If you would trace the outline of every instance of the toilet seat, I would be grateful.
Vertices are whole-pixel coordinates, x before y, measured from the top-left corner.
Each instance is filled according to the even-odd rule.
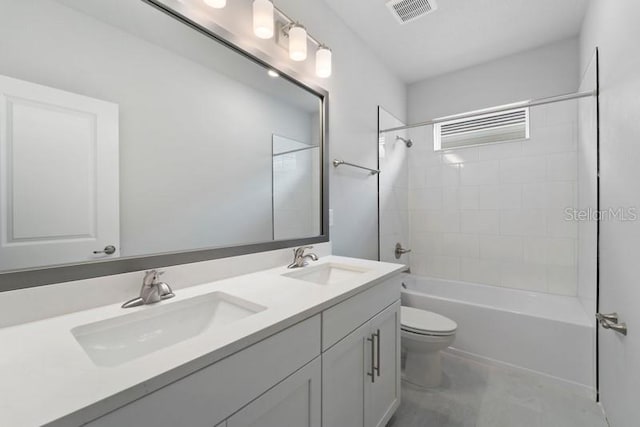
[[[432,312],[411,307],[401,306],[401,330],[419,335],[438,336],[447,336],[454,335],[457,329],[456,322],[444,316]]]

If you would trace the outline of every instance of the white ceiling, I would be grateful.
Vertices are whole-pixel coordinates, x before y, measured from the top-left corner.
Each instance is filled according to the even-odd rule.
[[[409,83],[488,61],[578,35],[589,0],[437,0],[438,10],[405,25],[400,25],[391,14],[385,4],[385,0],[325,0],[343,19],[400,78]]]

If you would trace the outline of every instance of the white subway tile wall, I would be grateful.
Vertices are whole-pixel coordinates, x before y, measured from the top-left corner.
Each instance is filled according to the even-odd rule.
[[[511,142],[437,152],[433,150],[432,127],[414,129],[410,134],[414,141],[409,157],[408,187],[410,244],[413,250],[410,263],[413,274],[574,296],[577,289],[577,223],[566,220],[565,208],[577,207],[577,101],[567,101],[531,109],[531,138],[526,141]]]

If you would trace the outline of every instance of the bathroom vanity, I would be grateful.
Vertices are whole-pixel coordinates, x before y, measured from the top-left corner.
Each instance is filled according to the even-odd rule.
[[[116,304],[20,325],[0,330],[4,351],[0,367],[3,397],[0,425],[107,426],[280,426],[384,426],[399,405],[400,381],[400,276],[402,265],[329,256],[300,269],[281,267],[178,290],[175,298],[151,305],[124,309]]]

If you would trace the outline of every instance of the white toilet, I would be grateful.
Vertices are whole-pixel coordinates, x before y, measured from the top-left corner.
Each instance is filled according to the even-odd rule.
[[[451,345],[454,340],[457,327],[456,322],[444,316],[428,311],[415,308],[401,306],[401,345],[406,354],[404,377],[406,381],[422,387],[436,387],[440,385],[442,376],[440,351]]]

